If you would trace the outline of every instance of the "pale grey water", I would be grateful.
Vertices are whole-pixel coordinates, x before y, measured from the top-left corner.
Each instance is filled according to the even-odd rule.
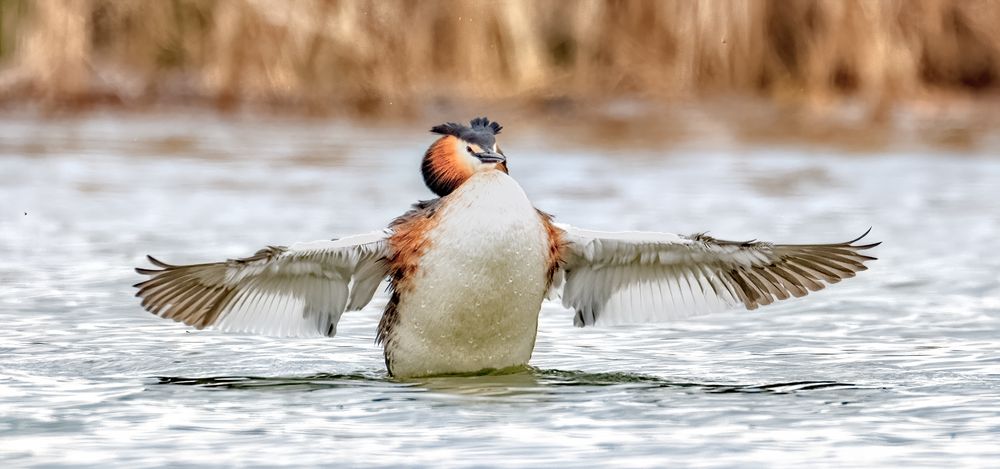
[[[690,232],[708,230],[720,237],[806,242],[841,241],[874,226],[871,239],[884,241],[870,271],[828,290],[754,312],[737,311],[662,325],[585,329],[572,328],[571,314],[556,305],[544,306],[532,374],[397,381],[388,379],[373,337],[383,297],[363,311],[346,315],[334,340],[288,340],[194,331],[143,312],[132,296],[133,270],[149,252],[172,262],[206,261],[249,254],[264,245],[333,237],[381,227],[417,199],[430,196],[418,179],[417,160],[432,137],[423,131],[432,121],[399,128],[325,122],[229,121],[208,117],[95,115],[71,119],[3,118],[0,122],[0,459],[4,466],[323,465],[380,466],[799,466],[996,466],[1000,452],[1000,160],[984,151],[969,155],[936,151],[858,155],[817,148],[687,144],[661,149],[590,149],[506,123],[502,141],[512,171],[540,207],[579,227]]]

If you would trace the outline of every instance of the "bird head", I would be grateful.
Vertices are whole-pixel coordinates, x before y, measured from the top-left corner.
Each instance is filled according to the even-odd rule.
[[[468,126],[451,122],[433,127],[430,132],[441,135],[428,149],[422,161],[422,171],[425,183],[437,195],[444,196],[450,193],[476,172],[495,170],[507,172],[506,159],[496,142],[496,135],[503,129],[499,123],[490,121],[484,117],[472,119]]]

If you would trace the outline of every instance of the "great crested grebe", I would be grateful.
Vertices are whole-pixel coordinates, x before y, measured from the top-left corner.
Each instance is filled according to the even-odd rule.
[[[741,242],[718,240],[703,234],[686,236],[664,233],[591,231],[553,223],[551,216],[535,208],[517,182],[508,175],[505,156],[495,142],[501,125],[479,117],[466,126],[449,122],[430,129],[441,136],[427,150],[421,166],[425,183],[439,198],[418,203],[383,230],[339,239],[263,248],[251,257],[197,265],[172,265],[147,257],[158,269],[135,269],[151,278],[135,285],[145,310],[195,327],[282,336],[333,336],[343,311],[360,309],[370,302],[380,282],[389,278],[391,295],[379,323],[376,342],[383,346],[386,367],[392,376],[403,377],[466,373],[519,366],[528,363],[534,349],[540,308],[544,299],[561,299],[563,305],[575,311],[575,326],[657,322],[743,305],[749,311],[778,300],[802,296],[865,270],[864,262],[875,259],[859,253],[879,243],[859,245],[856,240],[833,244],[786,245],[755,241]]]

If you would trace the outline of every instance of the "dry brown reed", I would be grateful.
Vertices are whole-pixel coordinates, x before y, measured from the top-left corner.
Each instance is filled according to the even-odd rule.
[[[590,100],[629,96],[655,100],[734,93],[812,101],[854,96],[877,106],[928,93],[976,93],[995,90],[1000,83],[1000,2],[987,0],[580,0],[563,2],[528,0],[171,0],[0,0],[0,94],[10,100],[26,99],[57,103],[103,100],[139,104],[169,100],[209,101],[224,105],[243,102],[378,111],[442,100]]]

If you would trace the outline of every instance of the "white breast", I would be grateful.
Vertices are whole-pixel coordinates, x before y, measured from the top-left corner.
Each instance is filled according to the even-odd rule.
[[[547,232],[538,214],[519,185],[504,172],[492,171],[476,174],[449,196],[436,216],[441,218],[428,234],[430,245],[420,260],[410,291],[400,297],[397,323],[393,329],[389,365],[394,375],[405,376],[473,372],[488,368],[498,369],[526,364],[534,346],[539,309],[545,292],[548,248]]]

